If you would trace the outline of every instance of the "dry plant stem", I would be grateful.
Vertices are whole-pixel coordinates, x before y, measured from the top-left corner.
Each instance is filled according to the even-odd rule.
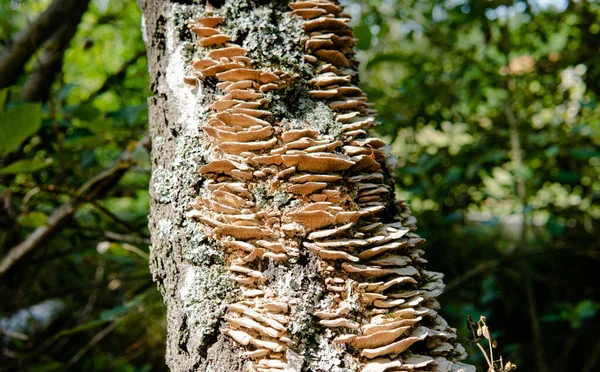
[[[475,323],[470,314],[468,317],[468,326],[471,331],[474,338],[472,342],[477,345],[486,360],[488,367],[488,372],[504,372],[516,369],[517,366],[508,361],[506,365],[504,364],[502,356],[496,361],[493,355],[493,348],[497,346],[496,341],[491,337],[491,333],[486,323],[486,318],[482,315],[477,323]],[[489,350],[489,356],[485,349],[479,342],[482,336],[488,342]]]
[[[581,372],[591,372],[595,370],[594,368],[598,366],[596,364],[600,358],[600,342],[598,342],[595,347],[594,350],[590,356],[587,360]]]
[[[494,370],[492,361],[490,360],[484,347],[478,342],[476,344],[484,356],[488,365],[488,371],[492,371]]]

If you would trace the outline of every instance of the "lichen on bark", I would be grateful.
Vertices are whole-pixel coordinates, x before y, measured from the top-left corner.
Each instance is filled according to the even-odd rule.
[[[470,370],[455,360],[464,354],[454,332],[436,312],[440,305],[435,298],[444,287],[439,274],[424,270],[423,251],[417,246],[424,241],[414,233],[415,221],[406,204],[393,202],[393,184],[385,164],[388,160],[383,142],[367,134],[376,116],[358,87],[353,34],[341,9],[334,1],[320,0],[295,2],[250,0],[215,1],[214,7],[142,0],[155,96],[150,100],[151,134],[163,144],[153,150],[152,215],[150,223],[153,235],[152,271],[167,304],[169,333],[167,362],[173,370],[232,371],[353,371],[376,372],[403,370]]]

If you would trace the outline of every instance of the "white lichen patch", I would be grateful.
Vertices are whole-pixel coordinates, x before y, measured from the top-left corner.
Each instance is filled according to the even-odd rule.
[[[201,106],[199,97],[203,96],[202,87],[193,90],[187,88],[184,78],[191,69],[189,63],[191,59],[190,55],[193,49],[193,44],[190,42],[182,41],[180,34],[184,26],[181,22],[182,18],[189,15],[185,8],[175,4],[172,9],[173,14],[168,20],[173,24],[167,28],[175,31],[172,33],[168,33],[166,39],[166,46],[168,55],[170,56],[168,65],[166,67],[166,80],[170,93],[175,97],[171,101],[175,107],[171,107],[179,112],[179,116],[184,124],[183,133],[193,136],[199,134],[199,124],[198,119],[199,115],[203,110]]]
[[[330,136],[333,138],[339,138],[343,132],[342,125],[336,121],[335,114],[331,108],[324,102],[315,100],[308,96],[306,91],[299,89],[299,91],[290,94],[291,98],[286,96],[286,92],[277,92],[270,95],[272,110],[283,118],[282,125],[285,129],[296,129],[313,128],[318,130],[320,134]],[[288,101],[294,101],[294,105],[290,106]]]
[[[311,127],[317,129],[322,134],[329,135],[335,138],[340,136],[342,132],[342,126],[336,122],[332,109],[324,102],[313,102],[306,104],[306,115],[303,120]],[[310,104],[313,103],[314,106]]]
[[[152,178],[152,183],[151,183],[155,193],[157,201],[164,204],[169,203],[173,200],[172,194],[173,190],[171,179],[172,175],[169,170],[162,168],[154,170]]]
[[[172,222],[170,220],[162,219],[158,221],[158,236],[161,237],[166,237],[170,236],[173,226]]]
[[[184,282],[180,290],[180,297],[183,303],[190,322],[193,324],[195,332],[194,337],[201,338],[194,341],[200,345],[203,341],[203,338],[213,333],[215,325],[223,314],[226,308],[228,295],[233,289],[231,282],[227,277],[225,268],[221,265],[203,266],[194,266],[190,265],[186,270]]]
[[[304,62],[301,44],[301,38],[304,33],[302,20],[287,13],[285,5],[282,10],[274,9],[272,4],[254,7],[246,0],[228,2],[218,11],[225,17],[225,22],[222,27],[223,31],[231,36],[234,41],[243,35],[243,42],[241,46],[249,50],[248,55],[259,67],[277,68],[291,72],[306,74],[311,70],[311,66]]]
[[[154,149],[160,150],[162,147],[165,141],[165,138],[162,136],[155,136],[152,141],[152,145]]]
[[[357,371],[360,365],[357,361],[352,360],[346,352],[344,347],[337,345],[330,341],[328,337],[317,336],[317,347],[310,351],[310,356],[311,362],[309,366],[309,370],[316,371],[343,372],[350,372]]]
[[[196,265],[202,266],[205,265],[210,265],[216,262],[222,264],[223,260],[223,251],[219,249],[213,244],[207,244],[207,239],[202,230],[202,225],[193,220],[186,221],[186,228],[185,226],[186,236],[190,238],[184,247],[184,257],[190,262]]]

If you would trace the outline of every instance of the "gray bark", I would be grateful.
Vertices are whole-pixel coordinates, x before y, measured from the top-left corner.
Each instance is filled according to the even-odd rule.
[[[360,151],[354,156],[330,150],[367,136],[347,128],[338,119],[346,109],[309,93],[318,77],[317,67],[330,61],[348,76],[343,85],[357,82],[350,36],[336,43],[337,51],[317,51],[304,58],[307,23],[291,12],[288,2],[229,0],[215,13],[201,5],[182,5],[175,1],[139,0],[144,16],[144,31],[153,96],[148,100],[153,172],[150,184],[152,244],[150,266],[167,308],[167,363],[173,371],[277,371],[276,363],[285,363],[285,371],[394,371],[401,365],[421,370],[466,371],[475,370],[455,361],[465,350],[454,341],[454,333],[437,314],[435,298],[442,286],[440,275],[423,270],[420,250],[413,246],[422,240],[411,232],[398,242],[417,263],[393,272],[419,277],[418,286],[422,299],[408,298],[422,304],[413,308],[388,306],[399,309],[426,317],[422,324],[413,324],[403,337],[391,341],[422,341],[407,352],[382,353],[390,367],[379,366],[365,346],[346,346],[332,341],[336,337],[356,338],[358,324],[369,324],[377,314],[391,311],[374,307],[358,289],[358,285],[373,286],[369,275],[354,272],[361,268],[330,257],[317,244],[332,244],[335,239],[362,242],[364,237],[392,239],[388,232],[372,235],[367,224],[402,236],[415,228],[407,206],[393,203],[393,186],[379,144],[347,146],[344,151]],[[321,162],[304,151],[307,161],[301,165],[290,144],[280,148],[296,166],[278,163],[274,166],[256,166],[259,156],[270,153],[259,149],[235,150],[249,143],[215,141],[208,124],[220,110],[211,105],[224,102],[226,93],[214,85],[225,77],[211,78],[206,69],[198,81],[188,77],[196,72],[189,63],[206,58],[214,46],[198,47],[198,38],[188,29],[188,22],[221,14],[225,18],[215,30],[230,37],[229,45],[243,47],[259,75],[253,78],[261,88],[264,108],[272,115],[266,128],[280,147],[287,133],[313,132],[315,140],[303,139],[316,147],[330,139],[327,149],[335,159]],[[238,221],[232,224],[227,205],[219,205],[213,190],[228,182],[245,180],[246,204],[261,223]],[[308,177],[320,172],[323,179],[338,177],[328,194],[306,191],[301,187],[323,188],[317,183],[294,184],[283,180],[296,170]],[[253,317],[265,323],[262,314],[286,324],[284,332],[260,327],[269,337],[239,321],[255,321],[238,313],[240,308],[256,306]],[[300,208],[323,206],[315,201],[324,199],[348,208],[348,214],[335,215],[336,209],[303,219]],[[389,196],[370,196],[359,188],[372,185],[351,182],[351,177],[366,177],[369,169],[376,169],[372,175],[382,183],[376,189]],[[239,169],[210,171],[218,159],[240,159]],[[264,258],[251,261],[236,248],[241,245]],[[278,312],[263,311],[264,304],[285,303],[285,310]],[[282,241],[284,253],[265,252],[270,243]],[[341,297],[350,306],[347,318],[322,314],[344,313]],[[373,113],[360,101],[360,116],[372,118]],[[321,1],[325,8],[336,14],[335,2]],[[334,24],[338,34],[351,32],[344,25]],[[262,90],[273,79],[278,87],[272,91]],[[350,247],[350,261],[361,249]],[[378,275],[384,282],[398,274]],[[347,286],[340,295],[334,282]],[[327,320],[345,322],[346,326],[331,325]],[[335,238],[316,238],[320,234],[329,234]],[[322,222],[322,218],[333,218],[333,222]],[[262,141],[248,142],[258,147]],[[262,219],[268,213],[277,217]],[[347,217],[351,223],[338,223]],[[249,228],[240,233],[239,225]],[[416,361],[425,361],[421,368]],[[359,262],[370,264],[368,258]]]

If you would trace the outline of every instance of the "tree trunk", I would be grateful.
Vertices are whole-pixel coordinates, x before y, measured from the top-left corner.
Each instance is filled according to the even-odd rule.
[[[386,163],[389,159],[383,142],[366,134],[376,116],[358,87],[353,35],[341,8],[333,1],[296,2],[253,0],[214,1],[215,6],[183,5],[181,1],[141,0],[153,96],[149,100],[153,166],[151,191],[152,273],[167,306],[167,364],[174,371],[396,371],[405,370],[474,371],[473,367],[456,362],[466,356],[453,330],[435,311],[440,308],[436,298],[443,290],[442,275],[424,270],[423,251],[417,247],[424,241],[415,234],[415,220],[404,202],[394,202],[394,186]]]

